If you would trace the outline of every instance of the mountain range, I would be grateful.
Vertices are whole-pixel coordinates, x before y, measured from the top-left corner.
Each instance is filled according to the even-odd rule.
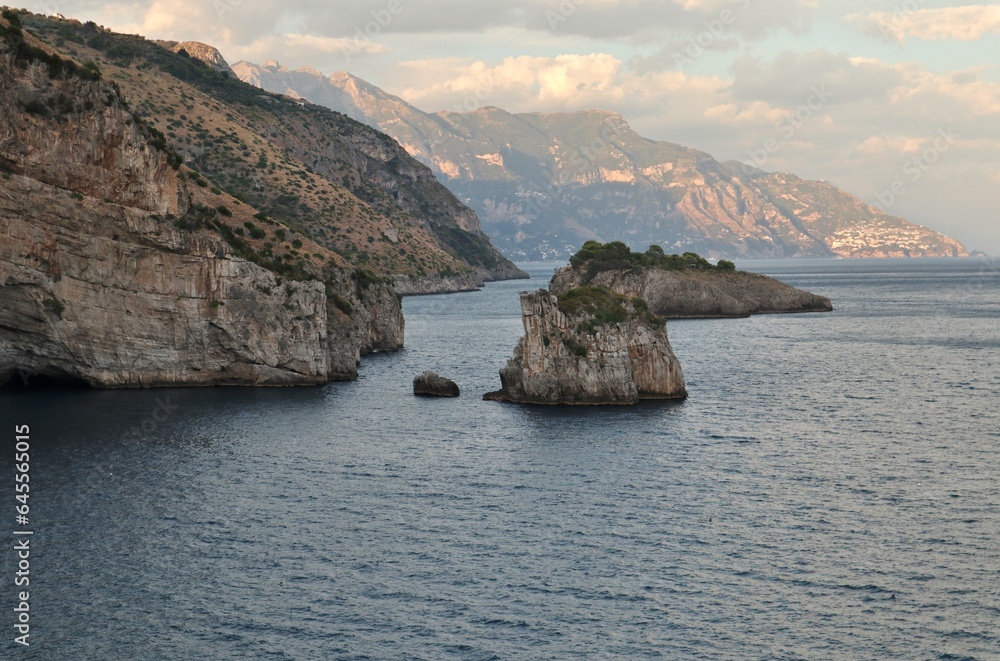
[[[512,259],[565,259],[587,240],[621,240],[639,249],[656,243],[669,252],[694,251],[717,257],[863,257],[960,256],[968,254],[962,244],[933,230],[891,215],[824,181],[808,181],[788,173],[771,173],[737,162],[719,162],[709,154],[674,143],[650,140],[639,135],[617,113],[595,110],[567,113],[510,113],[492,106],[469,112],[426,112],[344,71],[327,76],[312,68],[289,69],[271,60],[261,65],[241,61],[231,68],[240,79],[268,91],[327,107],[390,134],[414,157],[425,163],[455,195],[476,211],[493,243]]]

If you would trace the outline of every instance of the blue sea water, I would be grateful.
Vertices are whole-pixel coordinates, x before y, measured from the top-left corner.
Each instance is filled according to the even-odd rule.
[[[521,333],[517,292],[545,285],[554,265],[529,265],[536,281],[491,284],[478,293],[405,299],[408,349],[366,359],[358,382],[292,390],[32,391],[0,394],[4,450],[0,487],[2,530],[13,525],[13,430],[16,423],[31,426],[31,648],[14,645],[14,538],[4,532],[0,657],[14,659],[530,659],[605,658],[732,659],[1000,659],[1000,264],[972,260],[835,260],[739,263],[833,299],[835,313],[669,322],[669,335],[686,374],[690,399],[628,408],[538,409],[483,401]],[[413,375],[434,368],[464,388],[458,400],[425,400],[410,395]]]

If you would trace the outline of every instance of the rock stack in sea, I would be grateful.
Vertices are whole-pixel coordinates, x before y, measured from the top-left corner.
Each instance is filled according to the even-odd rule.
[[[500,370],[502,389],[484,396],[488,400],[535,404],[570,405],[634,404],[645,399],[681,399],[687,396],[681,367],[670,346],[664,322],[649,312],[643,300],[622,296],[600,287],[582,287],[564,292],[558,297],[545,290],[521,294],[522,318],[525,332],[507,366]]]
[[[419,396],[452,398],[460,396],[460,389],[455,382],[439,375],[435,372],[428,370],[414,378],[413,383],[413,394]]]

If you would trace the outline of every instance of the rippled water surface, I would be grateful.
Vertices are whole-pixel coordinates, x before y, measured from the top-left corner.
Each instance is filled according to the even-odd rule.
[[[834,299],[833,314],[670,322],[669,335],[684,368],[691,397],[685,402],[625,408],[547,409],[482,402],[521,333],[517,291],[544,285],[553,265],[532,265],[535,282],[494,283],[479,293],[406,299],[408,350],[366,359],[358,382],[295,390],[34,391],[0,394],[5,447],[12,447],[14,423],[32,427],[32,647],[26,650],[12,644],[14,553],[3,552],[2,657],[49,659],[506,659],[519,658],[908,659],[1000,659],[1000,268],[978,260],[830,261],[740,263]],[[422,400],[411,396],[411,377],[429,367],[456,380],[464,390],[459,400]],[[12,451],[5,451],[0,493],[13,509]]]

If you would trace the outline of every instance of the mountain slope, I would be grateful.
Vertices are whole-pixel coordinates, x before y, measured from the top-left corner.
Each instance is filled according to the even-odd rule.
[[[343,115],[315,105],[265,93],[227,74],[228,66],[216,50],[203,44],[165,42],[161,45],[136,36],[115,34],[93,24],[27,15],[23,21],[44,43],[63,48],[80,61],[92,61],[107,78],[115,81],[125,99],[201,177],[208,187],[225,190],[282,224],[377,275],[394,278],[402,294],[473,289],[484,281],[525,275],[491,245],[474,213],[439,183],[429,169],[408,155],[392,138]]]
[[[511,114],[490,106],[470,113],[427,114],[349,74],[338,73],[326,78],[313,69],[288,70],[273,62],[260,67],[243,61],[232,68],[242,79],[268,90],[310,99],[377,127],[396,138],[410,153],[428,165],[453,192],[476,210],[487,232],[506,254],[524,259],[567,257],[585,240],[622,240],[640,248],[655,243],[672,252],[694,251],[717,256],[766,257],[832,256],[948,256],[968,254],[959,242],[876,209],[826,182],[802,180],[790,174],[768,173],[737,163],[720,163],[707,154],[674,143],[651,141],[635,133],[620,115],[601,111],[543,114]]]

